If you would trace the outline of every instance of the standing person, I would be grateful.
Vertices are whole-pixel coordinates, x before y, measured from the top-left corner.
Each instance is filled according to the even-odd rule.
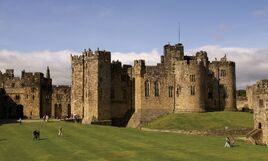
[[[32,119],[32,111],[30,111],[30,114],[29,119]]]
[[[45,117],[45,122],[48,122],[49,116],[47,114]]]
[[[18,120],[21,125],[22,121],[20,117],[19,120]]]
[[[63,134],[62,127],[60,127],[58,131],[58,136],[62,136]]]
[[[226,141],[224,147],[226,147],[230,148],[231,147],[230,142],[230,141],[229,137],[226,137]]]

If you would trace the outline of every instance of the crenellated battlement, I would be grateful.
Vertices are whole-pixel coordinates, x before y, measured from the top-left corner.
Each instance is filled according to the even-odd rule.
[[[145,67],[145,60],[140,59],[138,60],[134,60],[134,67],[138,66]]]
[[[105,60],[110,59],[111,55],[112,54],[108,51],[102,50],[102,51],[98,49],[94,52],[89,48],[87,51],[85,48],[81,55],[71,55],[71,60],[72,64],[79,64],[86,60],[97,59],[101,60]]]
[[[184,49],[183,45],[180,43],[174,45],[166,44],[164,47],[164,53],[167,53],[173,51],[183,51]]]
[[[235,62],[231,61],[213,61],[210,63],[216,65],[221,66],[235,66]]]

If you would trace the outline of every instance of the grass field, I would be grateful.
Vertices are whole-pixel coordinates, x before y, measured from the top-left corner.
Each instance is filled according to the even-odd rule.
[[[159,118],[146,125],[146,127],[157,129],[185,129],[183,130],[197,129],[201,130],[202,129],[207,129],[211,130],[216,129],[224,129],[226,126],[230,128],[253,128],[253,116],[251,113],[239,112],[209,112],[205,113],[186,113],[170,114]]]
[[[135,129],[97,126],[62,122],[50,122],[46,124],[41,123],[23,123],[22,125],[16,124],[4,124],[0,126],[0,160],[3,161],[84,161],[92,160],[97,161],[126,161],[130,160],[149,161],[173,161],[177,160],[214,161],[232,160],[251,161],[267,161],[268,157],[268,147],[250,145],[238,140],[234,148],[223,148],[225,137],[190,136],[167,133],[151,132],[145,132]],[[38,128],[41,132],[41,141],[32,141],[32,131]],[[57,136],[57,130],[60,126],[63,127],[63,137]]]

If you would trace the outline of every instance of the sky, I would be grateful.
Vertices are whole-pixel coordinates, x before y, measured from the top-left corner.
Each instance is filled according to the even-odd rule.
[[[228,59],[236,62],[237,88],[243,88],[259,79],[268,78],[268,37],[268,1],[262,0],[255,1],[249,0],[204,0],[200,1],[190,0],[94,0],[0,0],[0,71],[9,68],[14,68],[18,77],[21,70],[45,72],[46,66],[50,66],[53,84],[70,84],[70,54],[78,54],[86,48],[108,50],[112,52],[112,59],[118,59],[125,63],[132,64],[134,59],[145,59],[147,64],[156,64],[160,59],[164,45],[168,43],[173,44],[179,42],[179,25],[180,27],[180,42],[184,44],[186,54],[192,55],[199,50],[206,50],[211,61],[216,57],[220,58],[226,53]]]

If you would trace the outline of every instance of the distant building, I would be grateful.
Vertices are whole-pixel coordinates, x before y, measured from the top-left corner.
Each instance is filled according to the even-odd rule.
[[[55,86],[53,84],[52,89],[52,113],[51,115],[52,117],[60,119],[60,118],[69,117],[71,116],[71,108],[70,102],[71,95],[70,97],[71,91],[71,90],[70,86],[65,86],[63,85]]]
[[[70,100],[71,88],[68,86],[58,85],[60,86],[52,86],[52,80],[50,77],[50,71],[48,67],[47,69],[46,77],[44,77],[44,74],[39,72],[34,73],[22,71],[21,77],[14,77],[14,69],[7,69],[5,73],[0,72],[0,119],[3,118],[7,119],[22,118],[34,119],[41,118],[45,115],[48,115],[53,118],[58,118],[58,119],[71,116],[71,109]]]
[[[161,62],[154,66],[146,66],[144,60],[134,60],[134,66],[127,65],[123,65],[118,61],[111,62],[111,53],[107,51],[102,51],[98,50],[94,52],[90,50],[86,50],[79,56],[77,55],[71,56],[72,70],[71,101],[72,113],[81,117],[84,123],[92,123],[110,121],[115,125],[136,127],[143,123],[168,113],[218,111],[225,110],[236,111],[236,86],[235,63],[227,60],[226,55],[218,61],[217,60],[210,62],[205,51],[198,52],[193,56],[185,56],[183,46],[181,43],[173,45],[164,45],[164,54],[161,58]]]
[[[47,77],[44,77],[43,73],[37,73],[39,72],[34,73],[26,72],[23,70],[21,74],[21,78],[14,76],[14,69],[7,69],[5,73],[0,72],[0,85],[2,96],[1,100],[0,115],[1,118],[39,118],[46,114],[51,114],[51,107],[52,85],[52,81],[49,73],[49,69],[47,69]]]

